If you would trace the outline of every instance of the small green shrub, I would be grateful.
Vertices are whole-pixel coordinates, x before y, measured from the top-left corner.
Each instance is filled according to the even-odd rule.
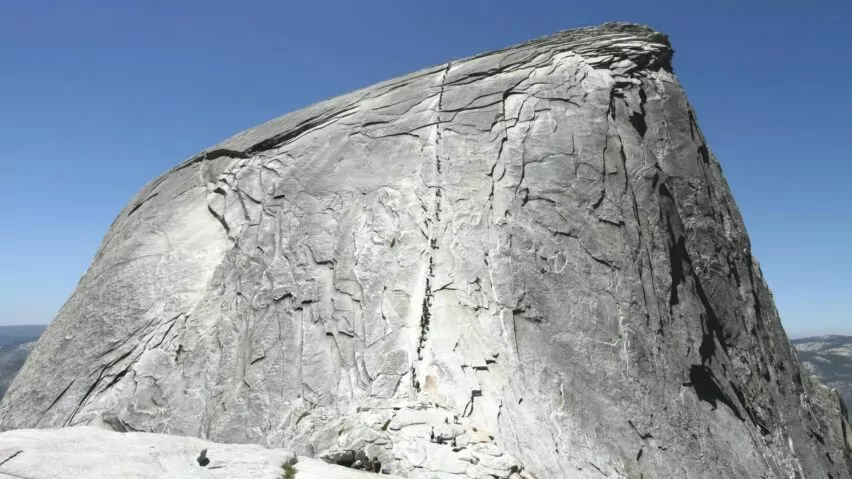
[[[283,464],[282,467],[284,472],[283,479],[295,479],[297,471],[297,469],[293,466],[289,464]]]

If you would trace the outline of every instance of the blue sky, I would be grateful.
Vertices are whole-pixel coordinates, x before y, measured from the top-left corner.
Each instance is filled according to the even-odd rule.
[[[675,69],[698,113],[699,121],[729,180],[790,336],[852,332],[852,99],[847,90],[852,77],[852,2],[842,0],[669,2],[642,1],[446,1],[414,2],[397,0],[284,2],[161,1],[127,2],[92,0],[81,2],[31,0],[0,6],[0,153],[4,181],[0,193],[4,214],[0,250],[0,324],[48,323],[76,285],[115,216],[140,187],[186,157],[238,131],[322,99],[452,59],[495,49],[559,30],[615,20],[643,22],[669,34],[675,48]]]

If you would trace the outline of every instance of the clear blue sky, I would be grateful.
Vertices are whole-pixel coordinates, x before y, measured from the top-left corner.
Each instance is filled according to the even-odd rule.
[[[314,102],[431,65],[509,45],[563,29],[616,20],[643,22],[669,34],[676,50],[675,69],[697,111],[701,125],[728,178],[789,333],[852,333],[852,96],[848,92],[852,76],[852,2],[842,0],[776,1],[502,1],[443,0],[323,1],[43,1],[4,2],[0,10],[0,152],[4,182],[0,191],[3,233],[0,237],[0,324],[49,322],[85,271],[112,220],[140,187],[184,158],[236,132]]]

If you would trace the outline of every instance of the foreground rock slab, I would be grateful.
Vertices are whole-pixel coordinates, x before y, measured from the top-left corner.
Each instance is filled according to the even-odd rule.
[[[852,474],[845,406],[836,394],[812,381],[788,341],[730,190],[672,68],[672,48],[666,35],[636,24],[607,24],[560,33],[495,52],[439,65],[308,107],[239,134],[190,158],[147,185],[116,218],[85,276],[36,346],[0,405],[0,429],[40,428],[105,423],[116,429],[195,436],[220,442],[253,443],[345,463],[359,459],[411,478],[794,477],[848,479]],[[719,85],[720,94],[738,86],[735,71],[729,84]]]
[[[148,433],[120,433],[93,427],[71,427],[62,429],[16,430],[0,433],[0,478],[57,479],[114,479],[118,478],[155,479],[169,478],[206,479],[288,479],[285,466],[292,467],[296,479],[367,479],[379,476],[332,465],[310,458],[297,458],[293,453],[278,449],[269,449],[256,445],[234,444],[221,444],[190,437]],[[203,466],[197,461],[202,450],[209,461]]]

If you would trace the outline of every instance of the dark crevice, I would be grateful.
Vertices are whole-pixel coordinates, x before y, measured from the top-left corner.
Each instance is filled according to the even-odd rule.
[[[4,465],[5,464],[23,452],[25,452],[22,450],[18,450],[12,454],[1,462],[0,461],[0,466]],[[9,473],[5,473],[3,474],[7,474]]]
[[[262,151],[267,151],[287,143],[307,132],[311,130],[320,128],[351,114],[357,107],[350,105],[331,114],[322,115],[312,118],[301,123],[295,127],[283,133],[271,137],[255,144],[245,151],[246,156],[250,156]]]
[[[367,127],[382,125],[391,123],[391,121],[387,120],[379,120],[377,121],[371,121],[364,123],[359,127],[364,128],[369,128]]]
[[[684,280],[684,266],[688,260],[685,245],[685,239],[682,234],[682,226],[676,210],[676,205],[673,197],[668,188],[662,183],[659,188],[660,198],[660,205],[664,222],[668,225],[669,243],[669,254],[671,274],[670,307],[679,304],[678,287]]]
[[[492,166],[491,171],[486,175],[493,178],[494,170],[496,168],[497,164],[502,155],[505,145],[508,140],[508,139],[505,135],[501,140],[498,151],[497,156],[497,160]]]
[[[217,148],[215,149],[206,151],[188,160],[174,169],[169,173],[173,173],[181,170],[199,162],[213,160],[224,157],[243,159],[247,159],[251,156],[244,152],[223,148]],[[168,174],[160,177],[164,179]]]
[[[640,113],[633,112],[630,116],[630,120],[634,127],[643,139],[647,130],[647,126],[645,118],[646,113],[645,104],[647,100],[647,96],[644,90],[644,88],[640,87],[638,93],[640,100]]]
[[[684,274],[683,267],[686,255],[684,238],[679,238],[675,241],[672,237],[673,244],[669,250],[669,256],[671,267],[671,280],[670,299],[669,304],[672,306],[679,304],[678,286],[684,282]]]
[[[208,207],[208,211],[217,219],[224,229],[226,233],[230,233],[230,229],[228,225],[223,216],[219,215],[209,204]]]
[[[112,342],[108,348],[103,352],[99,354],[96,358],[101,359],[125,344],[131,339],[136,338],[138,333],[143,330],[147,328],[153,323],[154,319],[151,319],[150,321],[138,327],[125,337],[121,340]]]
[[[614,102],[616,97],[623,97],[618,95],[617,96],[617,92],[615,88],[613,88],[610,93],[610,100],[608,108],[607,114],[612,120],[616,120],[616,110]]]
[[[462,413],[462,417],[468,417],[472,415],[474,411],[474,402],[476,397],[482,397],[481,391],[477,390],[472,390],[470,398],[467,404],[466,404]]]
[[[161,347],[172,330],[179,319],[183,316],[183,312],[172,318],[171,318],[169,326],[160,338],[157,344],[153,345],[148,349],[153,349]],[[123,358],[123,356],[109,365],[111,366]]]
[[[45,410],[43,414],[45,414],[57,404],[60,399],[64,396],[74,383],[77,379],[72,379],[69,383],[51,403],[47,409]]]
[[[734,262],[730,252],[729,252],[726,257],[728,264],[729,269],[735,281],[738,288],[742,286],[741,278],[739,274],[738,268]]]
[[[420,139],[420,136],[408,131],[391,133],[386,134],[382,135],[370,135],[361,131],[356,132],[352,132],[349,136],[361,135],[368,138],[372,140],[376,140],[395,137],[408,137],[413,138]],[[411,131],[417,131],[416,130]]]
[[[160,193],[156,192],[154,193],[143,200],[137,203],[127,214],[128,217],[138,210],[141,206],[150,200],[159,195],[159,194]]]
[[[98,377],[91,385],[83,396],[80,400],[72,413],[68,417],[63,425],[64,426],[68,426],[73,419],[87,400],[90,395],[92,394],[103,377],[108,367],[104,367],[101,371]]]
[[[630,122],[637,131],[643,139],[647,130],[647,126],[644,115],[636,112],[632,112],[629,117]]]
[[[130,370],[129,366],[114,376],[106,386],[100,390],[100,394],[106,391],[118,383]]]
[[[249,154],[235,150],[221,148],[210,150],[201,155],[201,160],[209,161],[224,157],[234,158],[241,159],[246,159],[251,158]]]
[[[106,368],[109,368],[117,364],[132,354],[135,350],[136,349],[131,349],[112,361],[105,365]]]
[[[670,73],[673,73],[672,58],[674,51],[670,48],[660,52],[657,56],[649,55],[638,58],[634,60],[640,68],[644,68],[652,71],[656,71],[661,69]]]
[[[696,138],[696,121],[694,112],[690,109],[687,110],[690,130],[690,136],[694,141]]]
[[[472,72],[451,82],[446,84],[452,86],[472,83],[480,78],[494,76],[504,72],[510,68],[517,67],[527,62],[530,59],[525,59],[516,63],[512,63],[484,71]]]
[[[725,337],[723,328],[716,315],[696,274],[693,271],[692,278],[695,284],[696,292],[705,310],[705,315],[702,314],[704,335],[699,351],[702,361],[706,363],[711,360],[715,352],[715,342],[717,340],[722,348],[727,350],[727,342]]]
[[[702,160],[705,164],[709,164],[709,150],[706,144],[701,144],[698,149],[698,152]]]
[[[699,400],[709,403],[714,407],[714,409],[718,407],[718,403],[722,403],[728,406],[733,413],[741,420],[745,420],[740,413],[739,410],[718,385],[712,372],[709,368],[703,365],[693,365],[690,369],[690,378],[691,384],[697,395]]]
[[[610,269],[614,270],[618,270],[620,268],[618,268],[614,265],[605,259],[594,256],[590,251],[586,250],[585,249],[586,252],[592,260],[599,264],[606,266]]]
[[[758,427],[762,435],[767,436],[771,431],[767,427],[758,420],[753,411],[749,406],[743,393],[739,387],[733,382],[728,383],[736,396],[738,401],[753,424]]]
[[[582,106],[576,102],[569,99],[557,97],[543,97],[534,95],[530,95],[534,98],[541,100],[560,103],[564,103],[572,105],[578,107]]]
[[[632,420],[628,420],[628,423],[637,435],[643,440],[652,439],[653,435],[650,433],[641,433],[633,422]]]

